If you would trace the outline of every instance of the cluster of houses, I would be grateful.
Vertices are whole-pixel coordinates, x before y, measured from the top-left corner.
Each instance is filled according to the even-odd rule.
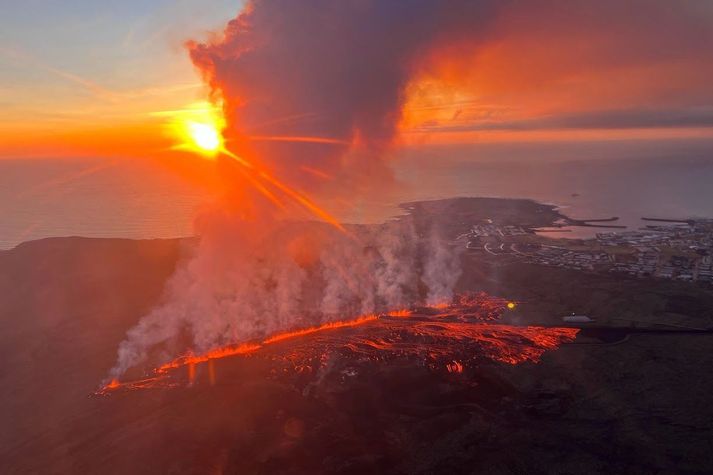
[[[518,226],[499,226],[490,222],[474,225],[469,233],[462,236],[468,239],[468,249],[478,249],[484,245],[484,249],[492,254],[507,254],[535,264],[580,270],[621,272],[637,277],[652,277],[692,282],[704,282],[713,283],[713,219],[695,219],[677,224],[654,225],[635,231],[598,233],[595,240],[584,241],[585,246],[560,246],[529,240],[518,239],[519,236],[532,235],[532,230]],[[493,246],[493,240],[499,244]]]
[[[639,277],[654,277],[684,281],[713,282],[713,220],[712,219],[692,220],[685,225],[649,226],[644,230],[620,233],[602,233],[597,235],[597,241],[604,246],[624,246],[635,250],[634,254],[627,258],[616,259],[611,270]]]
[[[568,268],[580,270],[599,270],[606,266],[610,266],[612,261],[611,256],[603,252],[575,251],[566,248],[553,246],[541,246],[536,252],[523,254],[527,261],[535,264]]]
[[[532,234],[532,232],[520,226],[510,225],[504,225],[502,226],[494,224],[489,219],[485,223],[473,225],[469,233],[463,235],[471,239],[476,239],[482,237],[499,237],[520,236],[530,234]]]

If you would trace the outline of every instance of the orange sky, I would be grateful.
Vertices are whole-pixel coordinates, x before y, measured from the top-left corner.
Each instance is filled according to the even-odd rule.
[[[524,141],[656,139],[660,138],[713,137],[713,65],[704,40],[713,38],[707,19],[713,17],[711,9],[669,15],[664,9],[640,18],[627,11],[616,12],[633,16],[615,18],[611,9],[593,7],[584,14],[568,12],[565,19],[549,13],[545,16],[532,9],[509,9],[499,20],[487,40],[476,44],[448,45],[434,50],[405,92],[399,142],[405,145]],[[152,157],[172,156],[177,139],[170,129],[190,105],[207,98],[208,92],[184,51],[174,41],[170,58],[173,63],[171,79],[138,87],[107,86],[95,78],[40,63],[30,55],[8,47],[0,50],[15,66],[32,64],[56,80],[81,91],[74,95],[52,97],[39,90],[45,102],[40,114],[38,107],[7,107],[0,123],[0,157],[73,156]],[[31,83],[17,92],[32,97]],[[160,64],[169,64],[162,56]]]

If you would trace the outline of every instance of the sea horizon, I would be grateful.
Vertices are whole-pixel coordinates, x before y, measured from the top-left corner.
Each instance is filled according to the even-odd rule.
[[[622,159],[595,158],[526,160],[514,153],[511,158],[466,160],[456,154],[436,160],[420,155],[402,157],[393,161],[395,184],[388,192],[357,200],[351,209],[337,213],[339,220],[349,223],[373,223],[383,221],[403,213],[399,205],[406,202],[463,197],[483,197],[528,199],[556,206],[564,214],[574,219],[619,218],[615,223],[627,229],[590,228],[574,227],[565,232],[547,233],[553,237],[592,238],[597,232],[633,230],[645,225],[641,216],[680,219],[713,217],[713,188],[707,185],[713,181],[713,160],[702,154],[687,157],[663,156]],[[10,249],[23,242],[50,237],[74,236],[142,239],[194,236],[193,221],[199,208],[211,199],[211,194],[164,167],[144,161],[77,158],[73,159],[3,159],[0,165],[0,249]],[[635,190],[629,185],[634,181],[639,185]]]

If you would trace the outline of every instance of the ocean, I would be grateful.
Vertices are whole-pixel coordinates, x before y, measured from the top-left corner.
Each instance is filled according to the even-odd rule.
[[[12,248],[21,242],[48,237],[67,236],[139,238],[165,238],[191,235],[193,217],[197,207],[207,198],[205,194],[166,169],[150,163],[127,160],[77,159],[0,159],[0,249]]]
[[[535,152],[541,148],[503,151],[438,149],[403,154],[391,162],[396,180],[388,192],[369,196],[340,218],[348,222],[374,222],[399,214],[398,203],[409,201],[466,196],[526,198],[558,205],[566,215],[575,218],[620,218],[617,223],[635,229],[643,225],[641,216],[672,218],[713,217],[713,156],[706,147],[680,154],[638,150],[636,154],[612,153],[606,149],[583,155],[576,150],[562,149],[546,156]],[[193,218],[200,205],[210,199],[209,193],[194,186],[168,169],[145,161],[85,159],[0,159],[0,249],[9,249],[24,241],[57,236],[145,238],[165,238],[191,235]],[[590,237],[601,228],[572,228],[571,232],[555,234],[564,237]]]

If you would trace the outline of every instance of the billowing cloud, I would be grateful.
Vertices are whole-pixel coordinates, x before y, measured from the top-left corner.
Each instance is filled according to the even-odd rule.
[[[223,36],[209,43],[190,43],[191,56],[217,94],[223,98],[228,126],[226,133],[231,149],[241,156],[260,161],[291,180],[315,185],[314,176],[304,173],[304,166],[353,184],[364,178],[382,173],[381,153],[391,144],[398,129],[407,86],[436,45],[464,41],[477,42],[484,38],[503,2],[479,1],[438,2],[434,1],[390,2],[368,0],[342,2],[320,1],[301,2],[279,1],[256,1],[228,25]]]
[[[411,81],[403,125],[405,130],[432,133],[459,130],[521,130],[595,128],[608,129],[662,127],[709,127],[708,113],[713,105],[713,90],[708,86],[713,80],[713,60],[707,50],[713,39],[713,8],[709,2],[672,3],[664,1],[591,2],[579,1],[532,1],[507,4],[500,9],[485,41],[461,43],[433,50],[427,63]]]

